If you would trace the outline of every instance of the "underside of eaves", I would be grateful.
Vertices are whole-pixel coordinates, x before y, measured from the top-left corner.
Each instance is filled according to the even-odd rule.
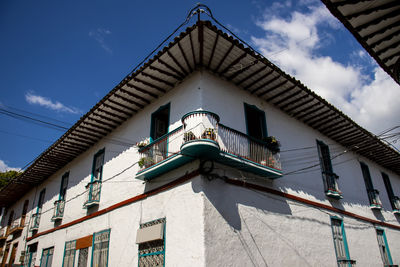
[[[358,41],[388,74],[400,85],[400,2],[396,0],[322,0],[334,16],[336,16]]]
[[[381,141],[375,136],[358,125],[336,108],[307,88],[302,83],[285,73],[265,58],[232,37],[218,29],[208,21],[199,21],[194,25],[189,27],[139,69],[125,78],[51,146],[45,151],[28,167],[24,173],[15,179],[0,191],[0,206],[9,206],[34,186],[39,184],[103,138],[129,118],[134,115],[157,98],[161,97],[173,88],[192,72],[198,69],[205,69],[235,84],[242,89],[267,101],[291,116],[301,121],[351,150],[376,162],[386,168],[400,175],[400,154]],[[121,142],[110,138],[109,142]]]

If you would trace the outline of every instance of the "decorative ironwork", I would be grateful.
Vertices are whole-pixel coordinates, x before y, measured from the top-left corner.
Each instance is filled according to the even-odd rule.
[[[54,212],[52,217],[52,221],[61,220],[63,216],[65,205],[65,201],[63,200],[58,200],[54,202]]]
[[[162,266],[164,266],[165,254],[165,232],[162,240],[156,240],[139,244],[139,267]],[[165,218],[161,218],[153,221],[142,224],[140,225],[140,229],[167,222]]]

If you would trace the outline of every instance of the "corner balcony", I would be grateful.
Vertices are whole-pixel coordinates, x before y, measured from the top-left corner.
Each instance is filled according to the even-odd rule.
[[[140,169],[136,178],[143,180],[149,180],[183,165],[196,159],[207,160],[212,160],[233,167],[242,171],[250,172],[268,178],[278,178],[282,176],[279,153],[275,153],[269,149],[267,143],[252,137],[219,123],[220,120],[218,115],[214,113],[206,111],[195,111],[187,114],[182,117],[182,126],[159,138],[147,145],[139,149],[140,156],[139,165]]]
[[[63,200],[58,200],[54,202],[54,210],[53,215],[51,219],[51,220],[55,222],[56,221],[62,220],[64,211],[65,203],[65,201]]]
[[[326,188],[327,188],[326,192],[325,192],[328,197],[336,199],[341,199],[343,198],[342,193],[339,189],[338,187],[337,180],[340,177],[336,174],[331,172],[323,172],[324,177],[325,175],[325,180],[327,185]]]
[[[379,197],[379,191],[375,189],[372,189],[367,191],[368,192],[368,196],[370,201],[370,208],[376,210],[380,210],[382,209],[382,205],[381,201]]]
[[[89,208],[98,205],[100,201],[101,183],[101,181],[99,180],[94,180],[86,185],[86,189],[88,190],[86,200],[84,204],[84,208]]]
[[[41,214],[40,211],[38,212],[37,213],[32,215],[31,222],[30,231],[37,231],[39,229],[40,217]]]

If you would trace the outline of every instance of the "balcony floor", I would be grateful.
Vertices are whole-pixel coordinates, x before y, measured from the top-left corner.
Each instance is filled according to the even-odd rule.
[[[185,142],[181,147],[181,151],[157,163],[139,171],[137,174],[136,178],[142,180],[150,180],[179,167],[196,159],[211,160],[236,168],[242,171],[253,173],[270,179],[278,178],[282,176],[282,171],[257,163],[245,158],[232,154],[221,151],[217,142],[209,139],[198,139]]]

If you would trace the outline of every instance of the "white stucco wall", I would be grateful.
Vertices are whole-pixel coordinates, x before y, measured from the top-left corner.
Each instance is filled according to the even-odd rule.
[[[39,192],[46,187],[46,195],[38,233],[57,227],[51,220],[55,201],[58,197],[62,175],[69,170],[69,180],[65,210],[62,225],[108,207],[169,182],[197,168],[197,161],[164,175],[147,184],[135,179],[139,157],[134,144],[148,137],[150,132],[151,114],[161,106],[170,103],[170,131],[181,126],[181,117],[188,112],[200,109],[211,111],[219,115],[223,124],[245,133],[244,103],[256,106],[265,112],[268,134],[276,137],[281,143],[281,158],[284,177],[273,181],[219,165],[216,171],[231,178],[244,180],[348,211],[372,219],[399,225],[399,218],[393,215],[380,172],[383,171],[389,175],[395,194],[400,195],[400,177],[370,161],[351,152],[312,129],[256,97],[205,71],[194,73],[163,97],[154,101],[80,156],[68,164],[9,208],[15,212],[15,218],[20,216],[25,199],[29,199],[27,222],[36,210]],[[62,260],[65,242],[111,228],[109,266],[130,266],[137,261],[136,231],[140,223],[166,217],[166,266],[252,266],[336,266],[329,215],[339,215],[275,196],[229,185],[217,180],[209,181],[203,178],[195,178],[185,184],[148,198],[74,225],[34,239],[28,243],[39,242],[37,262],[38,266],[43,248],[55,246],[53,263],[59,265]],[[357,266],[378,266],[381,262],[373,225],[343,216],[351,258],[357,260]],[[341,154],[333,160],[333,169],[340,177],[338,183],[344,197],[341,201],[327,199],[325,195],[316,145],[317,138],[330,146],[331,156]],[[101,148],[105,148],[105,158],[103,170],[103,182],[99,207],[89,210],[82,207],[86,197],[85,186],[90,181],[93,157]],[[379,212],[371,212],[359,162],[364,161],[369,167],[374,187],[379,190],[384,209]],[[394,263],[400,264],[400,231],[386,228],[386,234]],[[26,227],[20,237],[9,241],[18,244],[17,261],[21,251],[26,250],[25,240],[30,234]],[[114,140],[120,140],[133,145],[117,145]],[[364,256],[367,252],[370,258]]]

